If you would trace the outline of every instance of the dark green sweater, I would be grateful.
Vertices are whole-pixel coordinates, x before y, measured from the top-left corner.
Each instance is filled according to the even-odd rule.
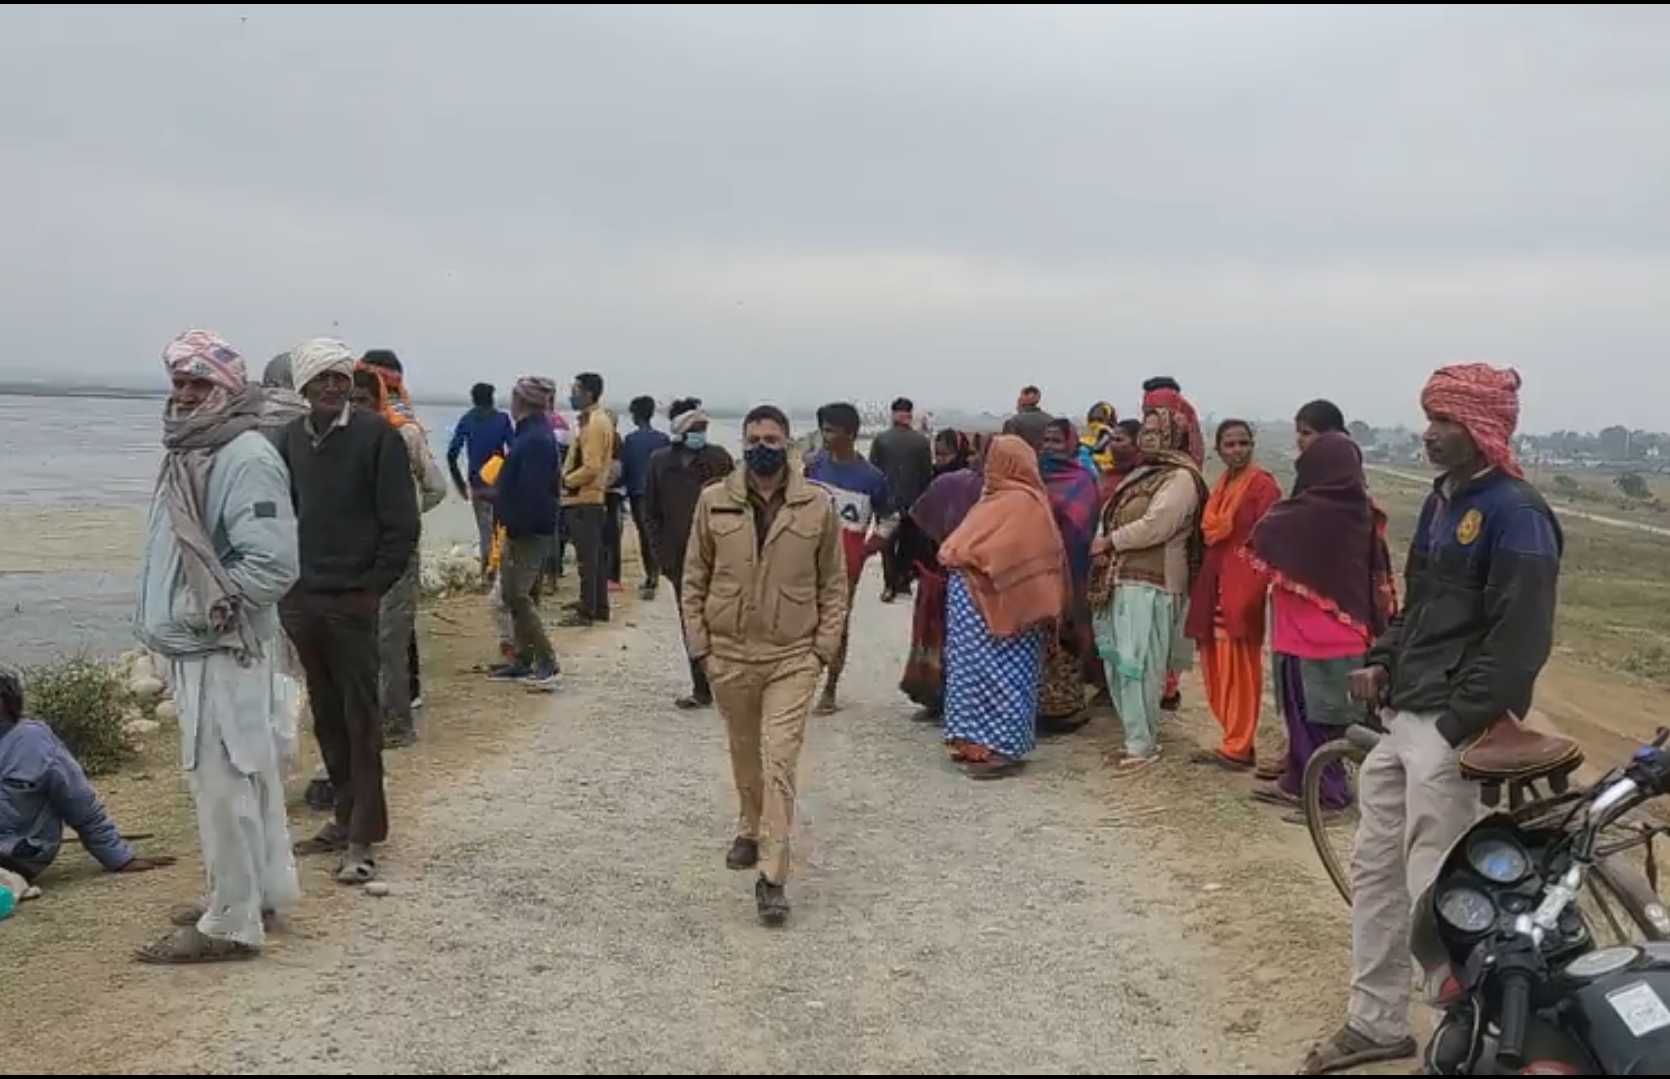
[[[361,591],[385,594],[403,574],[414,554],[419,534],[419,509],[407,451],[401,437],[382,417],[354,411],[346,425],[331,428],[317,445],[310,429],[310,416],[303,416],[283,427],[279,450],[290,470],[292,496],[298,525],[300,572],[297,590],[326,593]]]

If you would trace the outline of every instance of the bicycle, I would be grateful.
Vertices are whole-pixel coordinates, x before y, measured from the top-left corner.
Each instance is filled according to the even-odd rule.
[[[1658,870],[1653,841],[1659,834],[1670,834],[1670,826],[1636,819],[1621,821],[1608,829],[1619,836],[1598,851],[1587,900],[1620,943],[1640,938],[1649,941],[1670,941],[1670,917],[1658,897]],[[1347,857],[1342,857],[1329,835],[1331,825],[1355,822],[1356,807],[1330,811],[1322,801],[1324,776],[1335,766],[1354,774],[1384,735],[1384,731],[1365,722],[1347,727],[1342,736],[1320,747],[1306,765],[1301,786],[1302,812],[1314,846],[1328,876],[1348,906],[1352,900]],[[1570,776],[1583,761],[1579,751],[1557,758],[1549,754],[1542,763],[1507,774],[1469,774],[1481,787],[1481,799],[1488,808],[1499,807],[1503,793],[1507,794],[1507,810],[1521,826],[1550,822],[1565,815],[1584,796],[1584,790],[1570,788]],[[1638,870],[1620,856],[1639,846],[1644,852],[1644,867]],[[1633,936],[1612,906],[1619,907],[1639,937]],[[1569,740],[1555,739],[1570,747]]]

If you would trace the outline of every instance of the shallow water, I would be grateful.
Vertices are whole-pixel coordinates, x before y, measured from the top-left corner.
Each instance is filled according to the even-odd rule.
[[[0,663],[36,663],[69,651],[84,650],[110,655],[131,647],[135,575],[145,519],[160,462],[160,400],[0,396],[0,462],[4,462],[6,479],[0,486]],[[423,517],[425,550],[475,542],[474,519],[466,504],[454,496]],[[461,408],[421,406],[416,409],[437,455],[442,458]],[[716,417],[713,437],[735,449],[739,423],[735,417]]]

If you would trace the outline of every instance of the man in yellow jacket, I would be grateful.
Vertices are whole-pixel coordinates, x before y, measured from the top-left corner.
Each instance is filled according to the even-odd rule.
[[[576,376],[571,389],[570,405],[578,414],[579,432],[570,444],[563,466],[561,503],[563,532],[574,545],[579,566],[580,592],[575,612],[561,624],[567,626],[585,626],[610,620],[607,567],[603,541],[607,507],[606,495],[617,443],[613,421],[601,405],[605,382],[599,374],[588,372]]]

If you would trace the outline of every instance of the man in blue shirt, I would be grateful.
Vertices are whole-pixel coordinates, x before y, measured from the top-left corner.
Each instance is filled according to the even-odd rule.
[[[620,454],[622,478],[630,504],[630,511],[637,536],[644,577],[638,593],[642,599],[651,600],[655,597],[659,573],[653,544],[649,541],[644,524],[646,507],[644,498],[649,459],[654,452],[671,444],[669,435],[652,427],[655,405],[652,397],[640,396],[631,400],[629,410],[636,429],[624,437]]]
[[[493,501],[483,492],[489,485],[481,481],[481,467],[494,455],[505,455],[515,434],[510,417],[494,406],[495,387],[482,381],[471,388],[472,407],[456,423],[447,453],[447,466],[459,494],[471,502],[477,524],[482,573],[486,579],[493,532]],[[459,470],[458,459],[467,447],[468,480]]]
[[[507,538],[500,565],[501,596],[512,617],[515,659],[492,669],[489,676],[498,681],[525,681],[532,690],[548,692],[558,689],[558,668],[552,645],[535,603],[536,588],[556,531],[558,511],[557,497],[560,463],[548,416],[556,388],[549,378],[527,377],[518,380],[512,394],[512,410],[515,422],[514,439],[494,486],[488,489]]]
[[[25,717],[22,678],[14,672],[0,668],[0,866],[32,883],[59,855],[66,825],[77,832],[86,851],[110,872],[138,873],[174,864],[172,857],[139,858],[123,838],[72,753],[45,723]]]
[[[1518,373],[1474,363],[1441,368],[1429,380],[1420,398],[1429,423],[1423,438],[1429,460],[1442,472],[1424,503],[1407,554],[1404,604],[1351,677],[1352,696],[1382,706],[1387,732],[1362,763],[1356,780],[1359,821],[1350,865],[1353,930],[1353,966],[1345,1024],[1309,1052],[1298,1074],[1327,1074],[1371,1063],[1414,1057],[1419,1049],[1409,1021],[1414,968],[1409,942],[1412,902],[1435,878],[1452,846],[1478,818],[1480,791],[1460,766],[1464,750],[1478,769],[1507,774],[1570,748],[1558,741],[1519,731],[1519,720],[1530,712],[1534,686],[1552,651],[1564,535],[1543,495],[1525,480],[1512,450],[1520,410]]]

